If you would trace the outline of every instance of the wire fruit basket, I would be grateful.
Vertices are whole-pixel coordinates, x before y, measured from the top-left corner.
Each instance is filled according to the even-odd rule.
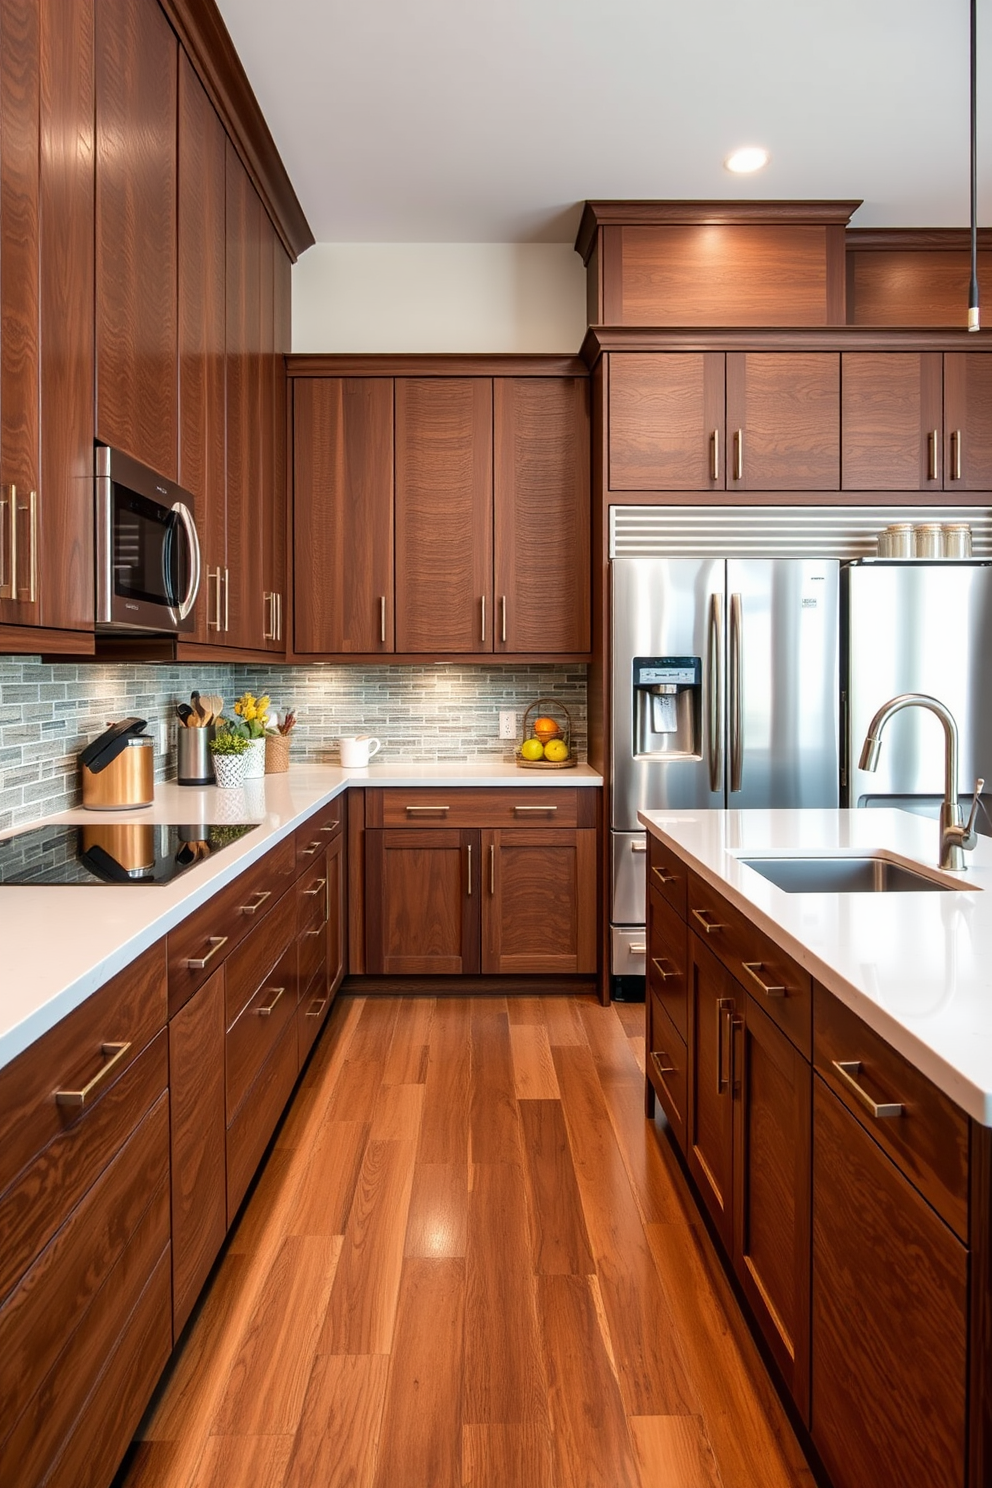
[[[557,699],[549,698],[537,698],[524,713],[521,742],[516,751],[516,763],[519,768],[542,770],[559,770],[576,767],[577,762],[572,749],[573,726],[570,712],[564,703]],[[567,751],[566,757],[559,760],[543,758],[529,759],[522,754],[523,745],[532,740],[538,741],[543,749],[551,742],[564,744]]]

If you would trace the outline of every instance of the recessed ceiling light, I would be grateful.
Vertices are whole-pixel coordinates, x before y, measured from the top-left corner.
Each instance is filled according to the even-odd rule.
[[[741,174],[754,172],[763,168],[769,161],[769,152],[764,148],[752,146],[738,149],[728,156],[724,162],[726,169],[732,172]]]

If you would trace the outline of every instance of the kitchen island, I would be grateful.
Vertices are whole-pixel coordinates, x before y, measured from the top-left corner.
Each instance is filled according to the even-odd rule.
[[[910,1484],[978,1487],[988,1482],[992,1139],[992,844],[981,838],[962,874],[937,869],[937,823],[895,811],[642,812],[648,834],[648,1112],[659,1099],[755,1329],[835,1488],[904,1488]],[[876,857],[921,874],[920,892],[787,892],[764,875],[795,878],[796,861]]]

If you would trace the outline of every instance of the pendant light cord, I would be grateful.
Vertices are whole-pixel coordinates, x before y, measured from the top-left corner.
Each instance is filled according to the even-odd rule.
[[[978,206],[977,183],[977,0],[970,0],[970,145],[971,193],[971,275],[969,289],[968,331],[980,330],[980,316],[977,268],[977,214]]]

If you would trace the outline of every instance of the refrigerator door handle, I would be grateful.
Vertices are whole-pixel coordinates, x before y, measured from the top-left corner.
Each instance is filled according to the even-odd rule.
[[[742,787],[743,763],[743,691],[742,658],[743,645],[742,598],[741,593],[733,593],[730,598],[729,669],[729,702],[730,792],[739,792]]]
[[[710,600],[708,658],[708,734],[710,789],[714,794],[723,790],[723,682],[724,672],[723,649],[723,620],[722,597],[719,593],[711,593]]]

